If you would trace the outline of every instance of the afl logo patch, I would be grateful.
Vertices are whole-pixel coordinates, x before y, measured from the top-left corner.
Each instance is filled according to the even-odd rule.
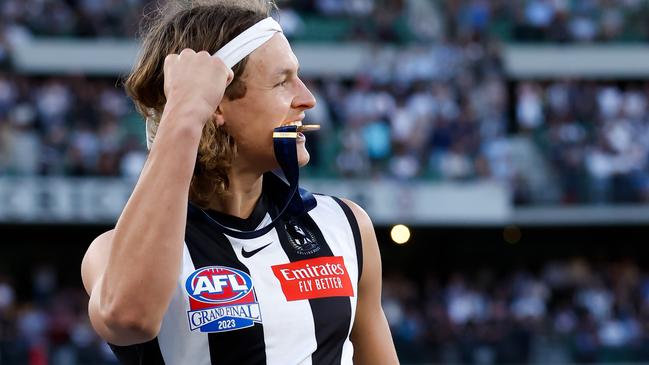
[[[187,314],[191,332],[200,328],[200,332],[221,332],[235,330],[253,326],[255,322],[261,323],[261,315],[252,280],[248,274],[240,270],[221,266],[211,266],[198,269],[188,276],[185,282],[185,290],[189,298],[190,309]]]
[[[289,242],[298,254],[303,255],[310,255],[318,252],[321,248],[318,243],[314,235],[308,230],[304,229],[298,225],[293,223],[287,223],[285,226]]]

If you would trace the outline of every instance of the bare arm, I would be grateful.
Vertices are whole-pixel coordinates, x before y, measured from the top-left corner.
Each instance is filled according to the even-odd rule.
[[[165,92],[167,101],[153,146],[136,186],[119,218],[114,230],[98,237],[90,246],[82,264],[82,278],[90,296],[89,315],[94,328],[106,340],[118,346],[144,342],[156,336],[174,291],[180,270],[187,212],[188,193],[204,123],[215,110],[232,75],[221,61],[211,57],[205,52],[196,53],[185,49],[180,55],[169,55],[165,61]]]
[[[354,364],[380,365],[385,364],[398,364],[399,362],[386,318],[381,305],[381,291],[382,281],[380,252],[372,223],[366,212],[356,204],[348,200],[344,200],[353,212],[359,225],[363,249],[363,269],[359,285],[356,315],[351,334],[351,339],[354,345]]]

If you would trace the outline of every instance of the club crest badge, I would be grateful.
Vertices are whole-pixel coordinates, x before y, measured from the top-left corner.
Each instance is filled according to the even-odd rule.
[[[320,250],[320,246],[317,241],[314,235],[309,231],[303,228],[296,224],[292,223],[287,223],[285,227],[288,234],[288,239],[291,245],[299,255],[310,255],[315,253]]]
[[[209,333],[230,331],[250,327],[262,321],[259,305],[254,290],[252,279],[246,272],[232,268],[220,266],[201,267],[186,278],[185,289],[189,299],[190,309],[188,313],[189,327],[191,331],[198,330]]]

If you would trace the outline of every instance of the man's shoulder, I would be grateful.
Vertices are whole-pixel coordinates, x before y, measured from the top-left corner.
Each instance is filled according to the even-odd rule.
[[[314,195],[318,200],[319,206],[321,202],[325,205],[337,206],[342,209],[349,218],[350,213],[359,226],[359,228],[369,228],[373,226],[370,218],[366,211],[358,204],[349,199],[326,194],[314,193]]]

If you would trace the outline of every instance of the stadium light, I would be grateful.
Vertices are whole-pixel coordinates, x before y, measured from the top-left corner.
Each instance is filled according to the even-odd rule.
[[[393,241],[399,245],[404,244],[410,239],[410,231],[408,227],[404,225],[400,224],[393,226],[391,230],[390,235]]]

